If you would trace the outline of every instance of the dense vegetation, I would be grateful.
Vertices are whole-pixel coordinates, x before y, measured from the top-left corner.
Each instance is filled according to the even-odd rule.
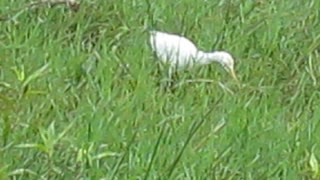
[[[16,10],[24,6],[27,1],[1,1],[0,13],[11,18],[0,22],[0,179],[192,179],[320,179],[318,160],[320,156],[320,105],[319,90],[320,64],[319,60],[320,34],[320,1],[279,0],[223,0],[131,1],[124,0],[92,1],[81,1],[80,11],[74,12],[64,6],[47,7],[43,6],[22,11]],[[180,72],[175,88],[171,92],[165,89],[162,82],[166,75],[165,71],[159,71],[155,58],[150,50],[146,29],[150,27],[159,30],[181,34],[191,39],[203,50],[222,49],[232,53],[236,60],[236,71],[242,83],[241,87],[237,86],[219,64],[199,67]],[[209,79],[215,82],[187,82],[196,79]]]

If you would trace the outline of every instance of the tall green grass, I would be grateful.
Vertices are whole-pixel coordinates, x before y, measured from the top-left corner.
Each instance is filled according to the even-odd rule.
[[[306,2],[295,0],[278,1],[274,0],[256,1],[193,1],[189,0],[167,1],[128,1],[111,0],[107,1],[82,1],[79,12],[73,12],[62,6],[29,10],[17,16],[12,12],[28,2],[16,1],[0,1],[0,14],[16,16],[9,21],[0,21],[0,179],[319,179],[320,137],[319,58],[320,38],[320,2],[315,0]],[[202,49],[207,51],[221,49],[231,52],[236,60],[236,70],[243,87],[238,87],[217,63],[180,72],[174,91],[167,91],[161,86],[166,73],[160,72],[149,46],[146,27],[185,35],[190,38]],[[211,79],[214,83],[185,83],[187,79]]]

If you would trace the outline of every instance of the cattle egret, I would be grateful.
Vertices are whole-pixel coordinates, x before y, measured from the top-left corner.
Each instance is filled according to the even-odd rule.
[[[205,52],[198,49],[192,41],[182,36],[172,34],[164,32],[154,31],[150,31],[150,41],[152,50],[154,51],[156,55],[161,61],[170,65],[169,72],[170,77],[173,69],[179,69],[184,67],[196,65],[196,64],[203,65],[209,64],[213,62],[217,62],[221,64],[231,75],[237,82],[239,82],[235,73],[234,68],[234,61],[231,55],[225,51]]]

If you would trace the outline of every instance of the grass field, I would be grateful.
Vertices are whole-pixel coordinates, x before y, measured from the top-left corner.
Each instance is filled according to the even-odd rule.
[[[0,14],[12,17],[9,21],[0,21],[0,179],[184,179],[320,179],[320,81],[320,1],[279,0],[220,0],[135,1],[119,0],[97,1],[81,1],[81,7],[77,13],[61,5],[52,8],[42,7],[22,12],[14,11],[31,1],[10,1],[0,0]],[[180,72],[174,91],[166,91],[161,85],[166,73],[160,71],[148,44],[148,34],[145,27],[184,35],[191,39],[203,50],[222,49],[232,53],[236,60],[236,71],[243,85],[239,88],[219,64],[199,67]],[[184,83],[189,79],[206,79],[215,81],[211,83],[200,82]]]

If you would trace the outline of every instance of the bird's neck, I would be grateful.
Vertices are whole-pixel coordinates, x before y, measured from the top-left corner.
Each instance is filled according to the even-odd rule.
[[[220,56],[219,56],[218,52],[210,52],[198,51],[197,55],[197,59],[198,59],[200,64],[209,64],[213,62],[220,62],[221,60]]]

